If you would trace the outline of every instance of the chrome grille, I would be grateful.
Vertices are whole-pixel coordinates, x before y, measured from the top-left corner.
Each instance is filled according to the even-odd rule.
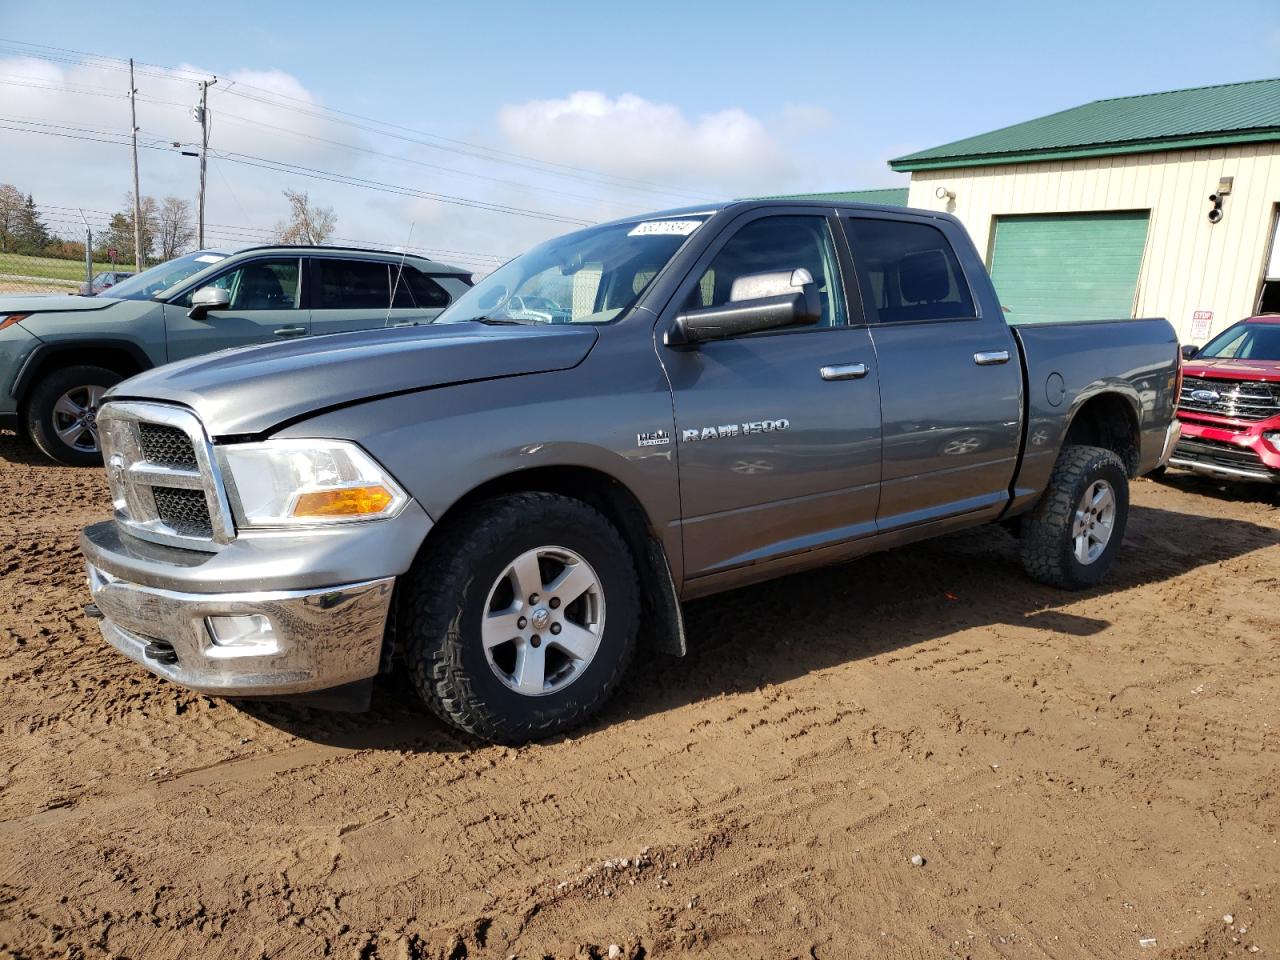
[[[231,540],[235,533],[228,504],[211,446],[197,417],[186,409],[162,404],[120,401],[104,404],[96,417],[117,524],[131,535],[163,544],[209,549]]]
[[[158,519],[180,535],[208,539],[212,538],[212,523],[205,496],[202,490],[154,486],[152,490]]]
[[[1178,406],[1184,411],[1204,413],[1246,420],[1263,420],[1280,414],[1280,385],[1263,382],[1220,380],[1196,377],[1184,377]]]
[[[139,422],[138,427],[141,451],[148,462],[160,465],[178,467],[195,470],[198,466],[195,455],[194,445],[190,437],[181,429],[161,424]]]

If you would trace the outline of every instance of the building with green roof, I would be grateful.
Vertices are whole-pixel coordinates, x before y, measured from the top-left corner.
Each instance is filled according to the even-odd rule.
[[[1028,323],[1092,317],[1167,316],[1184,342],[1201,342],[1239,318],[1258,312],[1280,312],[1280,244],[1276,239],[1280,194],[1280,78],[1101,100],[896,158],[889,167],[911,175],[908,206],[952,212],[960,218],[985,256],[1011,322]]]

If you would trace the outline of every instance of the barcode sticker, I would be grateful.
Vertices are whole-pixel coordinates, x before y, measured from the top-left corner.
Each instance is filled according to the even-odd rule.
[[[641,223],[628,232],[628,236],[668,236],[672,235],[685,236],[691,234],[703,222],[699,220],[658,220]]]
[[[196,262],[205,263],[216,263],[226,258],[224,256],[213,254],[206,254],[196,257]]]

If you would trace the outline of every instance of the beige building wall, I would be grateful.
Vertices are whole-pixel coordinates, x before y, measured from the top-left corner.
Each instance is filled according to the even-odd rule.
[[[1280,142],[1218,148],[1112,156],[1077,160],[917,171],[911,175],[909,206],[953,212],[962,220],[990,267],[994,217],[999,215],[1148,209],[1148,234],[1136,295],[1135,316],[1167,316],[1185,343],[1191,342],[1193,312],[1213,311],[1213,334],[1253,312],[1270,247],[1280,195]],[[1235,179],[1220,223],[1208,222],[1209,198],[1225,175]],[[939,186],[955,193],[954,201],[937,199]]]

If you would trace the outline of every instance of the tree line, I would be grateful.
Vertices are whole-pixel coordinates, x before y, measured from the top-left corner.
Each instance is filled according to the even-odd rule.
[[[86,256],[82,232],[74,228],[65,236],[47,226],[31,193],[25,194],[12,184],[0,184],[0,252],[79,260]],[[163,262],[193,250],[197,233],[190,203],[176,196],[160,199],[144,195],[140,204],[141,248],[145,263]],[[283,193],[288,205],[288,219],[277,221],[272,237],[276,243],[313,245],[325,243],[332,237],[337,221],[333,208],[313,204],[307,193],[285,189]],[[117,263],[134,263],[134,201],[132,192],[127,192],[121,210],[111,215],[105,230],[94,230],[94,261],[105,262],[114,248]]]

